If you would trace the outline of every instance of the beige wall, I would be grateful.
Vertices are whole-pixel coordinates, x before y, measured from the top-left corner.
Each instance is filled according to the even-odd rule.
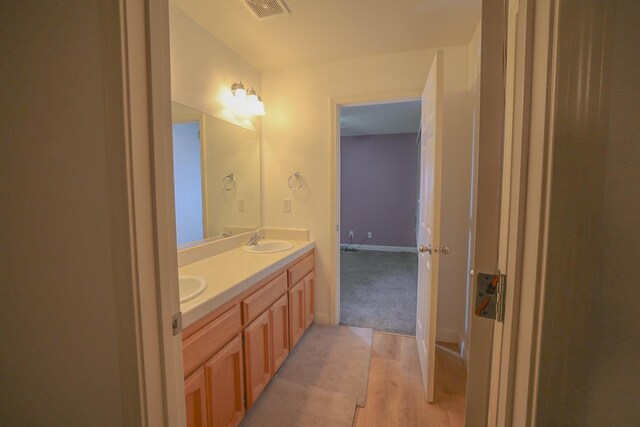
[[[555,90],[552,156],[549,211],[548,249],[544,292],[536,417],[537,425],[632,425],[637,423],[638,337],[638,316],[634,296],[638,297],[637,276],[633,270],[638,258],[638,230],[637,165],[638,148],[633,131],[637,129],[637,109],[631,117],[626,114],[629,108],[637,107],[637,94],[629,96],[637,83],[637,54],[627,59],[637,43],[637,6],[628,1],[621,17],[635,9],[635,16],[619,26],[615,25],[613,2],[570,0],[560,3],[558,23]],[[614,73],[611,80],[611,42],[614,29],[620,31]],[[609,93],[613,81],[614,86],[611,122],[609,112]]]
[[[64,2],[48,3],[4,2],[0,16],[0,77],[3,87],[0,102],[2,142],[0,146],[0,299],[3,303],[0,315],[2,342],[0,346],[0,425],[140,425],[142,418],[139,400],[133,301],[127,206],[120,36],[118,3],[102,1]]]
[[[170,4],[171,83],[173,100],[195,109],[250,129],[260,131],[261,118],[250,119],[234,115],[233,110],[228,107],[231,94],[231,85],[240,79],[246,86],[251,85],[261,95],[261,74],[172,3]]]
[[[636,425],[640,416],[637,397],[640,380],[640,313],[636,305],[640,298],[640,287],[638,283],[637,262],[640,258],[640,144],[637,139],[640,134],[640,56],[637,49],[637,42],[640,37],[640,4],[634,0],[618,0],[615,21],[615,35],[613,49],[609,122],[605,167],[603,211],[602,274],[601,283],[589,282],[588,287],[592,299],[592,330],[589,338],[590,362],[586,422],[587,426],[616,425]]]
[[[317,245],[316,277],[317,282],[316,309],[321,319],[328,319],[333,276],[331,269],[331,180],[331,106],[332,98],[377,94],[413,90],[420,92],[424,84],[435,50],[422,50],[395,54],[375,56],[309,66],[265,72],[263,76],[265,103],[268,111],[263,124],[263,216],[265,226],[308,228]],[[452,215],[443,223],[442,242],[450,245],[454,251],[440,262],[443,275],[440,297],[447,309],[440,310],[439,327],[463,331],[464,317],[469,182],[471,122],[468,105],[468,46],[458,46],[444,49],[445,65],[445,169],[450,161],[455,164],[444,177],[443,190],[454,194],[444,199],[443,211]],[[293,193],[287,186],[287,177],[297,170],[304,176],[306,185],[303,191]],[[282,212],[283,199],[292,199],[292,212]]]

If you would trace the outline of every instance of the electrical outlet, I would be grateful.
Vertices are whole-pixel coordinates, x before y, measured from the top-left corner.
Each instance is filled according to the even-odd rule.
[[[243,199],[239,199],[238,202],[238,211],[243,212],[245,211],[245,200]]]
[[[368,232],[367,234],[367,238],[370,239],[372,238],[372,232]]]
[[[349,238],[353,239],[354,237],[354,231],[352,230],[350,230],[348,234]]]
[[[283,212],[291,212],[291,200],[289,199],[284,199],[283,202]]]

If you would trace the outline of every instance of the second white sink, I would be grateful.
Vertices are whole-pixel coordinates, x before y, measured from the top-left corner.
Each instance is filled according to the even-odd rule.
[[[243,246],[243,251],[250,253],[256,253],[260,254],[273,253],[284,251],[292,248],[293,244],[289,242],[276,240],[259,240],[255,245],[247,246]]]
[[[194,276],[179,276],[179,291],[180,303],[183,303],[193,299],[201,294],[206,290],[207,286],[206,280],[200,277]]]

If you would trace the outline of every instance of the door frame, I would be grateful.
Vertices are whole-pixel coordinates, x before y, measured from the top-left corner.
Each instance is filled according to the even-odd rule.
[[[331,249],[330,253],[329,304],[329,324],[338,325],[340,320],[340,199],[341,195],[340,166],[340,108],[349,106],[382,104],[415,100],[419,100],[422,92],[422,88],[411,89],[380,92],[334,97],[330,101],[330,127],[331,131],[330,154],[330,174],[331,178],[330,189],[330,226],[333,231],[330,242]]]
[[[548,230],[548,216],[551,149],[553,90],[550,86],[554,76],[554,35],[557,31],[557,0],[509,0],[509,17],[515,19],[515,35],[512,56],[514,70],[513,81],[506,83],[513,85],[513,94],[505,112],[505,139],[511,139],[510,157],[505,159],[505,165],[510,167],[503,178],[511,181],[511,196],[503,208],[503,213],[508,219],[507,236],[501,238],[501,251],[506,251],[507,284],[505,322],[494,329],[493,357],[491,373],[488,426],[521,425],[534,425],[539,353],[539,335],[541,326],[543,281],[545,271],[546,245]]]
[[[193,122],[198,122],[199,132],[198,136],[200,149],[201,179],[202,216],[203,237],[201,240],[207,239],[208,233],[208,216],[209,206],[207,186],[208,179],[205,165],[207,152],[206,153],[205,134],[205,126],[204,113],[199,112],[199,113],[172,115],[172,125]]]
[[[133,285],[130,291],[135,302],[132,312],[120,313],[119,330],[135,334],[137,357],[136,373],[139,380],[138,401],[144,425],[183,426],[186,421],[185,408],[181,333],[173,334],[172,315],[179,312],[177,250],[175,230],[175,210],[173,188],[173,170],[170,71],[169,10],[168,2],[150,2],[139,0],[119,0],[120,42],[116,52],[122,58],[123,102],[127,152],[122,167],[126,172],[126,183],[128,195],[130,242]]]
[[[128,61],[123,66],[123,74],[127,85],[125,103],[130,144],[127,165],[132,211],[130,221],[135,240],[132,249],[132,262],[136,264],[137,274],[133,290],[138,301],[134,311],[139,355],[140,401],[147,425],[184,425],[184,391],[181,346],[181,334],[172,335],[170,316],[179,311],[172,172],[171,135],[171,104],[169,50],[169,12],[167,2],[143,2],[139,0],[121,0],[121,30],[123,55]],[[499,382],[499,404],[503,405],[501,420],[512,418],[515,424],[528,425],[532,421],[536,381],[537,341],[540,318],[544,244],[544,233],[523,246],[522,283],[510,282],[527,290],[520,295],[520,306],[527,309],[512,329],[517,339],[500,348],[500,371],[506,374]],[[520,152],[528,157],[527,188],[522,198],[526,201],[525,236],[546,230],[546,205],[549,157],[547,119],[549,115],[547,92],[552,71],[550,42],[555,0],[536,0],[535,7],[531,6],[535,20],[532,44],[531,85],[532,100],[523,117],[530,120],[531,153]],[[339,111],[342,106],[419,99],[422,88],[336,97],[330,99],[331,136],[330,151],[331,190],[330,197],[330,224],[334,231],[331,238],[330,293],[330,323],[338,324],[340,317],[339,245],[340,171]],[[510,387],[514,390],[511,401],[501,398]],[[133,325],[121,325],[121,331]]]

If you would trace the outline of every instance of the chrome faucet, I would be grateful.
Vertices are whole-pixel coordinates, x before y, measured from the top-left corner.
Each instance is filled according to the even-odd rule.
[[[246,244],[246,246],[253,246],[257,244],[258,240],[262,237],[259,232],[260,231],[257,231],[253,233],[249,239]]]

